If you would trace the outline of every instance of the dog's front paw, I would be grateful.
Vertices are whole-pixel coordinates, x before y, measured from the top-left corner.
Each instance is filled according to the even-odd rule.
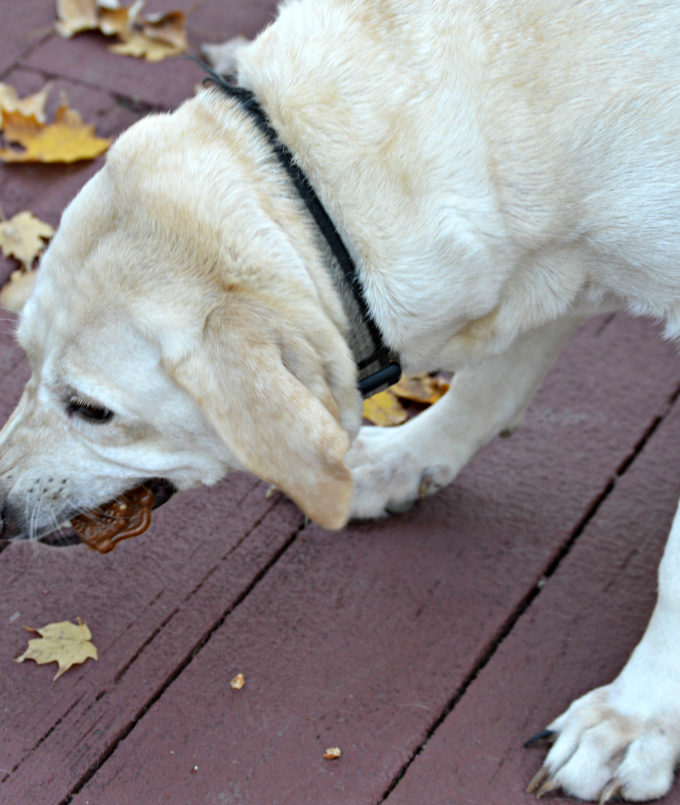
[[[363,427],[346,457],[346,462],[352,473],[353,491],[350,517],[356,519],[380,517],[386,514],[404,512],[420,499],[439,490],[453,479],[455,472],[453,467],[437,463],[428,464],[404,438],[404,426],[396,428]]]
[[[528,789],[539,797],[550,791],[560,789],[565,793],[587,800],[603,803],[619,798],[631,801],[645,801],[666,795],[672,785],[675,766],[680,755],[680,714],[677,708],[661,706],[657,696],[649,697],[656,700],[654,705],[643,695],[633,702],[614,683],[592,691],[577,700],[543,732],[528,741],[527,746],[542,739],[554,742],[543,766],[531,782]]]

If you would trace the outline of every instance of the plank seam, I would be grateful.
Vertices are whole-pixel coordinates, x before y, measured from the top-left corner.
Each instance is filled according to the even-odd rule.
[[[428,729],[423,738],[410,757],[401,767],[375,805],[382,805],[397,786],[415,760],[424,750],[436,732],[466,693],[469,687],[489,662],[505,640],[513,630],[517,622],[541,592],[547,580],[552,576],[601,507],[614,490],[618,482],[632,466],[654,434],[673,409],[680,395],[680,383],[665,404],[662,412],[652,420],[633,447],[630,453],[621,463],[613,476],[609,478],[600,494],[594,499],[568,538],[550,561],[536,584],[531,588],[505,622],[492,640],[489,646],[464,679],[459,689],[444,707]]]
[[[260,569],[250,582],[242,591],[207,632],[195,643],[175,669],[165,680],[158,689],[138,711],[126,726],[122,728],[109,746],[83,775],[59,805],[68,805],[113,754],[119,745],[134,729],[137,724],[150,710],[170,686],[185,670],[226,620],[251,593],[296,541],[299,535],[306,527],[306,520],[291,534],[266,565]]]

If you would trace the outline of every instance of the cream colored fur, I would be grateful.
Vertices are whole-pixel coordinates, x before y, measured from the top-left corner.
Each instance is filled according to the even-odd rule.
[[[0,515],[26,535],[41,534],[79,510],[98,505],[148,477],[165,476],[181,489],[214,482],[233,469],[247,469],[283,489],[322,526],[340,528],[350,516],[374,516],[399,508],[451,481],[474,452],[499,432],[519,425],[525,406],[565,340],[587,314],[623,308],[665,320],[669,337],[680,335],[680,86],[680,7],[677,3],[612,0],[429,0],[291,0],[256,41],[227,49],[240,83],[254,93],[315,187],[357,262],[371,313],[407,370],[455,370],[452,389],[441,402],[399,430],[360,429],[361,409],[345,319],[308,214],[248,116],[217,90],[205,91],[170,115],[152,116],[130,128],[111,149],[105,167],[70,204],[43,262],[37,287],[22,316],[19,335],[34,370],[18,408],[0,435]],[[559,737],[547,760],[543,783],[591,799],[619,788],[627,799],[644,800],[667,792],[680,751],[680,648],[667,636],[680,628],[677,556],[680,527],[675,527],[664,562],[659,603],[649,631],[617,681],[584,699],[554,723]],[[75,398],[113,411],[110,421],[96,425],[66,411]],[[644,746],[654,737],[655,754],[646,760]]]

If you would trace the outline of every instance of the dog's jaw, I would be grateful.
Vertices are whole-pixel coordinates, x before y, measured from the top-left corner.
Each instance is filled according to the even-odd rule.
[[[64,519],[57,529],[37,538],[39,542],[54,547],[63,547],[78,544],[82,541],[79,533],[72,527],[69,519]],[[12,516],[9,505],[5,501],[0,516],[0,542],[6,542],[28,538]],[[175,486],[169,480],[162,478],[153,478],[145,480],[141,485],[152,491],[154,498],[152,508],[156,509],[168,501],[177,490]]]

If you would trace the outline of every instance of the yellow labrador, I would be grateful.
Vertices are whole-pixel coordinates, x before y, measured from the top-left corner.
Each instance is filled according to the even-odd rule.
[[[680,4],[670,0],[515,0],[290,0],[267,31],[231,53],[238,85],[253,93],[254,101],[210,88],[172,114],[151,117],[133,126],[111,149],[105,166],[68,207],[21,320],[18,336],[34,368],[24,396],[0,436],[0,535],[38,537],[79,512],[97,506],[149,478],[165,479],[179,489],[214,482],[233,469],[248,469],[287,492],[311,518],[332,529],[353,516],[379,516],[451,481],[474,452],[496,434],[519,423],[525,406],[560,348],[585,315],[622,308],[665,319],[669,338],[680,332]],[[557,788],[587,799],[651,799],[669,791],[680,748],[680,518],[676,518],[660,571],[660,598],[646,634],[616,681],[581,698],[549,728],[557,739],[533,788]],[[361,408],[353,333],[371,325],[407,370],[455,370],[451,391],[440,403],[399,430],[360,430]],[[359,273],[352,307],[332,265],[337,261],[256,116],[258,107],[318,194]],[[363,299],[371,320],[354,314]]]

